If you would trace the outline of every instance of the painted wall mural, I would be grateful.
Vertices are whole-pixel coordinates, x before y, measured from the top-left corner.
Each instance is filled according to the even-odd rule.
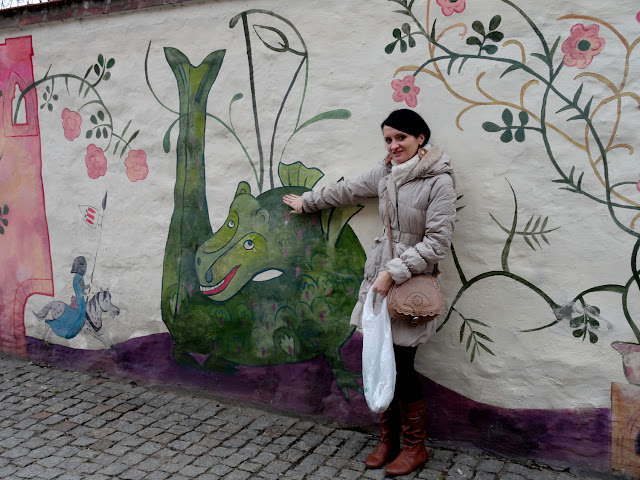
[[[161,315],[174,340],[173,356],[179,364],[209,371],[234,372],[237,365],[259,366],[299,362],[323,355],[327,360],[343,393],[348,396],[347,388],[362,392],[355,380],[359,375],[344,368],[339,349],[350,337],[354,330],[347,320],[355,304],[366,255],[347,222],[361,207],[335,209],[311,216],[291,216],[282,202],[283,194],[309,191],[324,174],[299,162],[288,165],[280,161],[274,166],[274,149],[279,119],[301,70],[309,61],[304,41],[291,22],[269,10],[249,10],[233,18],[229,24],[232,29],[242,21],[245,38],[259,161],[255,162],[247,154],[260,194],[254,197],[248,182],[240,182],[222,227],[214,233],[208,216],[204,158],[208,95],[222,68],[225,50],[211,52],[199,66],[194,67],[183,53],[174,48],[164,48],[164,54],[177,80],[180,103],[178,117],[179,131],[176,148],[177,160],[174,206],[164,258]],[[257,37],[266,48],[281,54],[302,57],[283,99],[273,127],[267,163],[260,133],[257,101],[250,30],[254,30]],[[289,138],[306,126],[324,119],[349,118],[347,110],[330,110],[300,124],[308,74],[307,65],[304,90],[298,109],[298,121]],[[261,21],[277,20],[298,35],[291,41],[277,26],[250,23],[257,15]],[[276,35],[277,45],[265,40],[260,32]],[[164,142],[165,151],[170,149],[170,132],[175,122],[169,127]],[[230,116],[232,104],[243,97],[239,92],[232,97],[229,107]],[[193,353],[207,356],[202,366],[194,357]],[[283,187],[274,187],[274,170],[282,183]],[[242,146],[233,129],[225,125]],[[293,40],[303,47],[299,51]]]
[[[432,128],[432,141],[450,152],[457,175],[458,217],[450,256],[440,265],[448,308],[438,321],[438,334],[419,350],[416,362],[429,403],[429,438],[521,458],[640,475],[636,418],[640,402],[640,314],[638,158],[640,13],[632,0],[621,0],[614,9],[595,0],[585,0],[576,14],[570,5],[532,6],[518,0],[380,0],[326,1],[313,7],[268,0],[193,3],[168,11],[154,8],[89,21],[54,23],[3,31],[5,44],[0,45],[0,266],[0,349],[35,361],[129,377],[136,381],[174,384],[351,424],[375,425],[361,392],[361,334],[349,325],[368,248],[382,230],[375,203],[292,216],[280,200],[285,193],[300,193],[365,172],[385,157],[378,123],[394,108],[409,107],[423,114]],[[106,35],[118,27],[124,35]]]

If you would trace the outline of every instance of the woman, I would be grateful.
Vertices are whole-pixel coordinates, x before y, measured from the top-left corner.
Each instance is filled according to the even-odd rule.
[[[454,178],[449,156],[440,148],[429,145],[430,130],[421,116],[412,110],[402,109],[391,113],[381,126],[388,154],[383,164],[356,178],[325,187],[318,191],[306,192],[301,196],[287,194],[282,200],[296,213],[307,213],[330,207],[356,204],[364,198],[379,197],[379,209],[383,224],[387,226],[387,202],[395,254],[394,258],[390,257],[387,232],[376,238],[371,252],[368,256],[358,301],[351,317],[351,324],[360,327],[363,307],[370,286],[377,293],[375,306],[378,310],[392,283],[402,284],[414,274],[431,273],[448,252],[455,219],[455,205]],[[429,458],[424,444],[425,432],[425,401],[414,364],[417,347],[426,341],[435,331],[435,322],[414,326],[403,320],[391,320],[391,325],[397,374],[394,399],[389,409],[380,415],[381,442],[365,461],[368,468],[379,468],[389,460],[393,460],[385,469],[389,475],[409,474]],[[403,437],[403,450],[398,454],[400,429]]]

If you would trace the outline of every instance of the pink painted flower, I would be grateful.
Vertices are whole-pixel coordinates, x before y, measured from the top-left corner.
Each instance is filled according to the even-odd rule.
[[[454,12],[461,13],[466,7],[466,0],[436,0],[436,2],[442,9],[442,13],[446,16],[451,16]]]
[[[636,16],[636,19],[639,23],[640,21],[640,11]]]
[[[415,79],[414,75],[407,75],[402,80],[398,79],[393,80],[391,83],[392,88],[394,89],[393,98],[396,102],[400,102],[405,101],[409,107],[417,107],[417,95],[420,91],[420,88],[414,85]]]
[[[144,180],[147,176],[149,169],[146,162],[146,153],[142,150],[131,150],[128,155],[125,161],[126,171],[127,176],[132,183],[139,180]]]
[[[638,181],[638,183],[636,185],[637,190],[640,191],[640,181]]]
[[[562,45],[562,50],[565,54],[563,61],[565,65],[571,67],[575,66],[578,68],[583,69],[589,65],[592,61],[593,57],[601,53],[605,45],[605,39],[598,37],[599,27],[596,23],[586,27],[582,24],[576,24],[570,29],[571,35]]]
[[[95,179],[105,175],[107,170],[107,160],[102,149],[98,148],[94,144],[90,144],[87,148],[87,153],[85,158],[88,174],[90,178]]]
[[[82,117],[76,112],[72,111],[67,108],[63,109],[61,117],[63,121],[62,126],[64,130],[64,136],[70,141],[72,141],[80,135],[81,131]]]

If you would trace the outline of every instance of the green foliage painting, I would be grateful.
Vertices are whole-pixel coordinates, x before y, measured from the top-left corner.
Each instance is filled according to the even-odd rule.
[[[624,178],[620,162],[612,162],[612,152],[618,148],[633,156],[634,147],[617,139],[623,120],[623,99],[627,99],[636,107],[640,107],[640,95],[632,91],[629,74],[631,57],[640,39],[629,40],[613,25],[600,18],[586,14],[566,14],[556,19],[577,21],[564,36],[549,39],[525,11],[526,3],[504,0],[493,2],[498,10],[512,11],[525,27],[519,38],[506,38],[501,30],[504,26],[502,11],[481,19],[469,19],[466,0],[424,0],[389,0],[395,9],[392,18],[404,22],[392,30],[393,39],[384,50],[388,54],[402,54],[417,45],[416,38],[425,41],[428,56],[421,65],[405,65],[395,72],[413,72],[402,79],[392,80],[393,99],[415,107],[420,89],[413,83],[420,73],[439,80],[450,94],[466,104],[455,121],[461,131],[460,119],[472,109],[494,107],[494,118],[481,124],[483,130],[503,143],[524,142],[535,135],[542,140],[545,157],[557,176],[550,181],[608,215],[612,226],[624,232],[632,241],[627,280],[621,283],[607,282],[605,271],[601,283],[576,293],[570,301],[558,302],[532,282],[512,271],[508,262],[513,241],[523,240],[532,250],[539,250],[549,243],[550,234],[557,229],[546,215],[522,215],[513,187],[513,215],[509,223],[490,215],[496,225],[506,236],[501,256],[501,269],[487,271],[468,278],[453,246],[452,252],[461,285],[449,307],[439,329],[453,318],[461,317],[460,342],[464,343],[472,361],[482,352],[494,354],[489,346],[492,342],[487,333],[488,323],[464,316],[458,302],[471,287],[491,277],[502,277],[518,283],[538,295],[549,307],[549,318],[544,324],[521,331],[534,332],[560,324],[566,325],[578,341],[597,343],[602,320],[600,309],[587,303],[592,293],[619,296],[621,312],[635,336],[632,343],[613,343],[614,347],[622,353],[640,351],[640,330],[631,313],[630,298],[640,287],[638,256],[640,249],[640,233],[636,225],[640,215],[640,206],[631,197],[640,187],[637,179]],[[497,85],[506,76],[519,72],[524,80],[520,87],[520,103],[505,100],[503,91],[492,96],[481,82],[490,68],[498,73]],[[568,69],[598,68],[598,56],[606,51],[616,55],[618,46],[624,54],[619,61],[621,80],[610,80],[611,72],[576,71],[573,81],[561,83],[559,74]],[[487,70],[477,74],[475,88],[485,98],[476,100],[452,85],[450,78],[461,73],[465,65]],[[577,163],[567,166],[559,157],[556,143],[567,141],[587,157],[588,168],[581,172]],[[457,29],[466,40],[460,49],[454,49],[445,38]],[[541,86],[542,95],[527,102],[531,107],[525,106],[525,96],[533,85]],[[610,104],[617,112],[614,122],[603,117],[602,108]],[[608,31],[617,45],[606,46],[600,29]],[[569,132],[578,124],[583,138],[577,139]],[[594,177],[588,189],[582,184],[586,174]],[[430,19],[439,6],[444,18]],[[447,20],[453,14],[465,19],[457,23]],[[426,6],[426,22],[416,11]],[[599,88],[607,91],[603,99],[597,100]],[[625,362],[627,379],[632,376]],[[597,93],[588,95],[589,85]]]
[[[283,164],[284,148],[293,135],[320,120],[350,118],[347,110],[333,110],[319,114],[304,122],[301,118],[309,73],[309,57],[304,41],[292,23],[275,13],[263,10],[250,10],[233,17],[229,27],[242,26],[245,39],[258,160],[254,162],[229,120],[228,124],[206,111],[209,94],[217,78],[224,70],[225,49],[210,54],[195,68],[186,56],[175,48],[164,48],[166,60],[175,74],[178,87],[180,111],[172,111],[178,117],[168,129],[163,142],[165,152],[171,150],[171,130],[177,122],[179,129],[176,147],[177,163],[173,213],[165,251],[161,305],[162,317],[175,342],[173,353],[175,359],[181,366],[233,374],[238,365],[261,366],[299,362],[322,356],[326,358],[343,393],[347,396],[347,388],[361,390],[356,381],[357,375],[344,369],[339,349],[354,333],[349,321],[362,278],[365,256],[359,241],[347,222],[361,207],[328,210],[316,215],[291,215],[281,198],[288,193],[300,194],[311,189],[324,176],[321,171],[298,162]],[[217,232],[212,231],[207,203],[205,177],[205,131],[208,118],[216,121],[237,140],[250,165],[253,177],[240,182],[222,227]],[[300,60],[277,113],[268,149],[264,148],[260,131],[253,63],[256,48],[252,47],[250,30],[263,46],[282,55],[293,55]],[[279,120],[295,83],[303,77],[304,81],[295,127],[287,136],[280,157],[276,160],[275,143]],[[244,98],[244,93],[235,93],[229,103],[229,114],[234,103]],[[253,192],[248,181],[255,181],[258,193]],[[202,365],[194,354],[207,356]],[[260,17],[260,24],[251,24],[250,18]],[[290,39],[282,30],[292,31],[295,37]],[[278,177],[282,186],[274,186]]]

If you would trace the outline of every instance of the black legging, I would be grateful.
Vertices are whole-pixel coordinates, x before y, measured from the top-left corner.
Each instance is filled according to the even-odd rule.
[[[418,375],[414,367],[414,363],[417,347],[408,347],[398,346],[394,344],[394,353],[396,364],[396,382],[394,398],[394,402],[400,401],[404,403],[413,403],[423,398],[423,394]]]

